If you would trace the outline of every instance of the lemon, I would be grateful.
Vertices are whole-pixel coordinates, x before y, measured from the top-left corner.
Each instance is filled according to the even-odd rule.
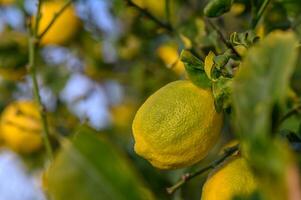
[[[44,36],[41,41],[41,44],[63,44],[71,39],[75,34],[76,33],[79,26],[79,20],[76,15],[74,7],[70,4],[64,11],[56,20],[54,23]],[[43,32],[50,22],[55,14],[65,5],[65,1],[47,1],[42,4],[41,13],[41,17],[39,25],[39,35]]]
[[[121,103],[123,104],[116,105],[110,108],[110,112],[112,119],[113,125],[117,127],[118,128],[120,128],[124,129],[130,126],[131,122],[133,119],[133,115],[135,114],[136,108],[134,105],[135,104],[127,103]]]
[[[10,5],[14,3],[16,1],[14,0],[0,0],[0,5]]]
[[[159,17],[164,17],[165,13],[165,1],[161,1],[145,0],[133,0],[134,3],[138,5],[138,6],[147,10],[151,13]]]
[[[185,70],[184,63],[180,61],[179,54],[177,48],[171,45],[165,44],[164,44],[157,49],[157,54],[167,67],[173,70],[176,74],[181,75],[185,74]]]
[[[232,200],[232,198],[238,195],[243,196],[249,195],[257,189],[257,183],[255,178],[245,159],[240,156],[233,156],[227,160],[211,173],[208,178],[203,187],[202,200]]]
[[[12,103],[5,108],[2,114],[1,120],[0,122],[1,134],[5,144],[12,149],[18,152],[23,153],[31,153],[37,151],[42,145],[42,139],[41,134],[42,128],[40,124],[40,119],[38,107],[35,103],[31,101],[27,101],[23,100],[24,101],[19,101]]]
[[[1,77],[7,80],[16,81],[22,80],[25,76],[27,73],[27,71],[25,67],[23,67],[19,69],[6,69],[0,68],[0,73]]]
[[[160,89],[148,98],[144,104],[138,110],[134,119],[132,128],[135,141],[135,149],[136,153],[147,159],[153,166],[162,169],[172,169],[189,166],[196,163],[206,156],[218,139],[222,125],[222,114],[217,113],[214,106],[214,100],[211,91],[200,88],[194,85],[190,81],[182,80],[170,83]]]

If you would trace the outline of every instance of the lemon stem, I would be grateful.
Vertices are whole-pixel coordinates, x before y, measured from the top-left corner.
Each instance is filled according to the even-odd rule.
[[[220,39],[224,44],[227,48],[231,49],[234,54],[239,58],[241,58],[240,54],[239,54],[230,42],[228,42],[221,30],[211,21],[208,18],[206,21],[209,25],[210,26],[216,31]]]
[[[235,145],[235,146],[225,149],[224,154],[207,166],[204,167],[194,172],[190,173],[184,174],[178,182],[172,186],[166,189],[168,194],[172,194],[180,188],[187,182],[193,178],[206,172],[210,170],[211,169],[213,169],[221,163],[227,158],[235,153],[239,149],[239,145]]]
[[[48,156],[51,161],[53,158],[53,150],[50,142],[49,135],[50,135],[48,123],[46,110],[42,102],[40,93],[40,89],[37,78],[36,67],[36,61],[35,59],[37,50],[39,47],[39,43],[42,37],[46,34],[49,29],[53,24],[58,17],[58,16],[62,14],[63,12],[72,1],[72,0],[68,1],[61,9],[57,14],[55,14],[53,18],[49,24],[39,37],[38,35],[39,25],[39,24],[41,17],[41,9],[43,0],[39,0],[38,2],[36,16],[33,29],[32,26],[31,21],[28,25],[29,39],[29,53],[28,70],[30,74],[32,81],[34,98],[39,107],[40,116],[43,129],[43,134],[42,134],[45,147]]]
[[[251,25],[252,29],[254,29],[258,26],[257,25],[264,13],[264,12],[271,1],[272,0],[264,0],[264,1],[261,5],[261,7],[260,7],[258,12],[253,19]]]
[[[130,0],[124,0],[129,6],[134,8],[140,12],[149,19],[151,20],[159,26],[164,29],[171,33],[175,30],[173,28],[169,23],[165,23],[163,22],[153,15],[146,9],[141,7],[132,1]]]

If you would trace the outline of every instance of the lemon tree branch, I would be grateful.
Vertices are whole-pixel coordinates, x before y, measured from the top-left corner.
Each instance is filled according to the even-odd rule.
[[[50,135],[49,130],[46,111],[41,100],[40,89],[37,78],[36,69],[36,58],[35,60],[37,50],[39,47],[39,43],[41,39],[49,29],[58,17],[59,15],[63,13],[63,12],[72,1],[72,0],[67,2],[57,14],[55,14],[52,20],[46,28],[42,33],[41,35],[38,35],[39,24],[41,17],[41,9],[43,1],[44,0],[39,0],[38,2],[36,16],[33,29],[31,23],[28,24],[29,40],[29,53],[28,70],[30,74],[32,81],[33,88],[33,92],[35,100],[39,106],[40,116],[43,129],[43,139],[47,154],[50,160],[52,160],[53,156],[53,152],[50,141],[49,136]]]
[[[235,145],[235,146],[225,149],[224,154],[207,166],[204,167],[194,172],[190,173],[184,174],[178,182],[174,185],[166,189],[168,194],[171,194],[178,190],[181,187],[187,182],[193,178],[206,172],[211,169],[213,169],[221,163],[227,158],[235,153],[239,149],[239,145]]]
[[[149,19],[156,23],[157,25],[171,33],[175,30],[173,28],[169,23],[165,23],[160,20],[150,13],[148,10],[141,7],[135,3],[131,0],[124,0],[128,5],[134,8],[140,12],[144,15]]]
[[[39,23],[41,16],[41,11],[42,1],[40,0],[38,2],[36,17],[35,20],[35,24],[33,29],[32,31],[32,26],[30,23],[28,28],[29,30],[29,58],[28,69],[30,73],[32,81],[33,89],[34,96],[35,100],[39,106],[41,121],[43,129],[43,138],[46,151],[50,160],[52,160],[53,156],[53,153],[49,138],[49,131],[46,114],[44,107],[41,100],[40,91],[37,79],[36,73],[35,56],[38,45],[37,35],[37,31],[39,27]]]
[[[259,9],[258,14],[257,12],[253,19],[251,25],[252,28],[255,29],[257,25],[264,13],[264,12],[271,1],[272,0],[264,0],[264,1]]]
[[[224,43],[227,48],[231,49],[234,54],[239,58],[241,58],[240,54],[238,53],[231,43],[227,41],[225,37],[221,31],[213,22],[208,19],[205,21],[216,31],[219,36],[220,40]]]

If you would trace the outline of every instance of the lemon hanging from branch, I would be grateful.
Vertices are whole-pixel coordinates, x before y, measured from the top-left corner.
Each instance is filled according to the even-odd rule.
[[[45,45],[48,44],[57,44],[61,45],[69,41],[76,33],[79,27],[79,20],[75,12],[75,8],[70,4],[57,18],[41,39],[41,44]],[[41,14],[41,20],[40,18],[38,33],[43,34],[55,15],[65,6],[65,1],[50,1],[42,3]]]
[[[239,156],[235,156],[230,158],[223,163],[210,174],[208,178],[203,187],[202,200],[232,200],[236,196],[246,196],[252,194],[256,190],[257,186],[257,182],[251,170],[246,161],[243,157]]]
[[[174,169],[188,166],[196,163],[205,157],[219,138],[220,133],[223,122],[222,118],[222,114],[216,112],[214,105],[214,99],[210,90],[199,88],[189,81],[182,80],[173,82],[165,86],[150,96],[137,112],[133,122],[133,131],[135,142],[135,149],[136,153],[147,159],[153,166],[163,169]]]
[[[32,153],[40,149],[42,145],[42,136],[41,138],[42,128],[40,122],[40,118],[38,106],[34,102],[30,101],[17,101],[7,106],[3,112],[0,123],[1,131],[1,136],[4,141],[5,145],[17,152],[24,153]]]

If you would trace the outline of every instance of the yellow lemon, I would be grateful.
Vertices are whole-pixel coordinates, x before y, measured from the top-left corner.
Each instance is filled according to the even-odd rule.
[[[72,38],[75,34],[79,26],[79,20],[76,15],[74,7],[70,4],[64,11],[56,20],[54,23],[44,36],[41,41],[41,44],[63,44]],[[65,5],[65,1],[47,1],[42,4],[41,13],[41,17],[39,27],[39,35],[43,32],[50,22],[55,14]]]
[[[40,119],[38,107],[34,102],[30,101],[18,101],[13,103],[12,103],[6,107],[2,114],[0,124],[1,130],[1,134],[5,144],[12,149],[18,152],[23,153],[31,153],[36,151],[41,148],[42,144],[42,138],[41,136],[42,128],[40,123]]]
[[[206,156],[218,139],[222,125],[222,114],[217,113],[214,106],[214,100],[211,91],[199,88],[189,81],[181,80],[168,84],[150,96],[137,112],[132,125],[135,142],[135,149],[136,153],[147,159],[153,166],[163,169],[172,169],[189,166],[196,163]]]
[[[165,1],[161,1],[147,0],[134,0],[132,1],[138,5],[138,6],[147,10],[153,14],[159,17],[164,17],[165,13]]]
[[[164,63],[168,68],[172,69],[175,73],[179,75],[183,75],[185,72],[185,68],[183,62],[180,61],[179,54],[176,47],[175,47],[171,45],[166,44],[161,46],[157,49],[157,54],[159,57]]]
[[[15,3],[15,0],[0,0],[0,5],[11,5],[11,4]]]
[[[130,127],[130,125],[136,110],[136,108],[133,104],[127,103],[121,103],[123,104],[116,105],[110,108],[110,112],[114,126],[118,127],[119,128],[125,128]]]
[[[19,69],[6,69],[0,68],[0,73],[1,77],[7,80],[15,81],[22,80],[27,73],[27,71],[25,67],[23,67]]]
[[[209,176],[203,187],[202,200],[232,200],[232,198],[238,195],[242,196],[249,195],[257,189],[257,183],[255,178],[245,159],[240,156],[233,156],[220,165],[217,169],[212,172]]]

